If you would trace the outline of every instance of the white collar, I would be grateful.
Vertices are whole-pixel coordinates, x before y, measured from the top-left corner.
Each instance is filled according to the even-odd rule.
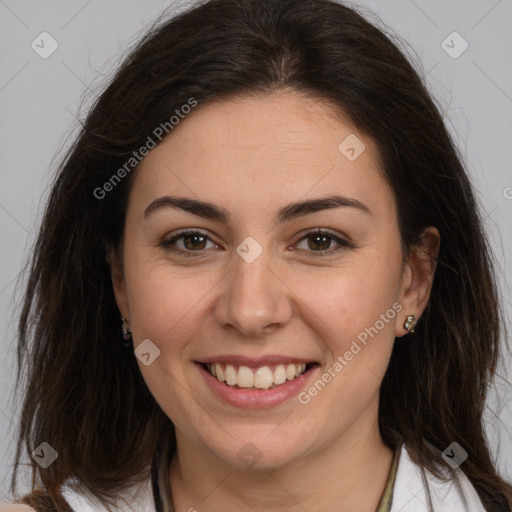
[[[145,483],[138,488],[134,488],[123,500],[119,499],[115,512],[156,512],[150,476]],[[71,485],[76,484],[76,480],[62,488],[62,495],[74,512],[108,512],[106,507],[84,490],[80,490],[75,487],[71,488]]]
[[[486,512],[474,488],[462,471],[457,469],[457,479],[443,483],[426,470],[425,473],[432,499],[433,512]],[[404,444],[401,450],[393,493],[391,512],[429,512],[427,495],[425,490],[420,468],[410,458]],[[150,477],[143,485],[134,491],[117,507],[116,512],[156,512]],[[105,506],[96,501],[84,492],[67,485],[63,489],[63,496],[71,507],[74,512],[107,512]]]
[[[486,512],[473,486],[459,467],[456,471],[456,479],[442,482],[425,469],[425,474],[432,500],[433,512]],[[393,494],[391,512],[429,512],[428,499],[421,473],[421,468],[411,460],[404,444],[400,455]]]

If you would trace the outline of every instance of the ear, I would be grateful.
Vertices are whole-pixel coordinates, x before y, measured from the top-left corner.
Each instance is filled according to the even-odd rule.
[[[406,261],[404,267],[399,301],[403,308],[401,312],[401,317],[396,326],[395,335],[397,338],[403,336],[409,332],[404,326],[405,321],[407,316],[414,315],[417,322],[427,305],[430,295],[435,272],[437,265],[437,258],[439,254],[440,242],[440,235],[437,228],[430,226],[423,231],[419,243],[411,247]]]
[[[112,244],[110,243],[106,245],[106,260],[110,268],[113,289],[117,305],[123,317],[128,321],[130,316],[123,270],[122,259]]]

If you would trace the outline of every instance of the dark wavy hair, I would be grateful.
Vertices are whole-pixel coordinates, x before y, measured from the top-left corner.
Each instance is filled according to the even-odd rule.
[[[493,381],[506,333],[491,252],[483,230],[481,215],[462,159],[422,78],[399,41],[349,7],[327,0],[211,0],[172,17],[162,16],[131,51],[90,110],[75,141],[60,165],[53,183],[31,259],[19,324],[17,385],[23,396],[16,460],[18,467],[25,449],[29,455],[43,440],[51,444],[60,456],[45,470],[31,460],[32,490],[22,501],[38,508],[49,501],[56,510],[66,510],[59,489],[69,478],[76,478],[105,503],[112,503],[117,494],[146,479],[161,436],[174,427],[147,389],[132,350],[125,349],[120,338],[120,314],[114,298],[110,270],[105,258],[106,246],[119,247],[122,242],[127,201],[137,168],[125,175],[103,199],[95,194],[173,113],[193,97],[200,105],[216,99],[253,94],[265,95],[285,88],[328,102],[348,115],[357,128],[377,144],[384,175],[395,194],[404,253],[418,242],[424,227],[437,226],[442,239],[430,300],[415,330],[406,343],[396,343],[380,391],[379,427],[384,441],[392,448],[402,439],[413,461],[441,477],[440,468],[450,469],[439,453],[456,440],[470,455],[460,468],[471,481],[488,511],[511,510],[512,487],[498,475],[484,432],[483,415],[488,387]],[[10,485],[16,494],[16,468]]]

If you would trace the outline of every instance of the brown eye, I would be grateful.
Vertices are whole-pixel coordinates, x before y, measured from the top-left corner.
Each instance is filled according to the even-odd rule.
[[[316,257],[329,256],[336,252],[344,249],[353,248],[353,245],[329,232],[326,231],[312,230],[300,239],[298,243],[303,243],[307,240],[306,247],[299,248],[300,252],[305,252],[307,257]],[[207,245],[210,241],[214,247],[218,246],[204,233],[197,231],[184,231],[168,240],[164,240],[160,245],[166,249],[185,256],[196,256],[191,253],[197,253],[199,257],[202,252],[208,249]],[[338,246],[330,249],[332,242],[335,242]]]
[[[185,235],[181,237],[184,241],[184,245],[188,250],[201,249],[205,249],[205,242],[208,238],[198,234],[191,234],[189,235]]]
[[[326,250],[330,248],[331,242],[333,238],[329,236],[317,234],[318,235],[309,235],[307,238],[309,242],[308,245],[309,248],[314,250],[318,249],[319,250]]]
[[[355,247],[352,244],[327,231],[313,230],[309,232],[299,240],[299,244],[303,244],[306,243],[306,247],[297,247],[300,251],[305,252],[307,257],[317,257],[328,256],[341,250],[344,250]],[[337,246],[330,250],[332,242],[336,242]]]
[[[207,244],[209,240],[215,246],[207,235],[198,231],[185,231],[170,239],[162,241],[161,246],[168,250],[188,256],[195,252],[200,253],[208,248]]]

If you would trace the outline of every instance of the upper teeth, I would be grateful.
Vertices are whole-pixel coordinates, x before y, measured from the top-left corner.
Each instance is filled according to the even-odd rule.
[[[277,365],[273,372],[270,367],[265,366],[255,369],[244,366],[222,365],[218,363],[207,364],[209,372],[220,381],[232,386],[238,385],[239,387],[248,388],[254,387],[262,389],[268,389],[273,386],[281,384],[288,380],[292,380],[302,374],[306,369],[306,363],[299,364]]]

